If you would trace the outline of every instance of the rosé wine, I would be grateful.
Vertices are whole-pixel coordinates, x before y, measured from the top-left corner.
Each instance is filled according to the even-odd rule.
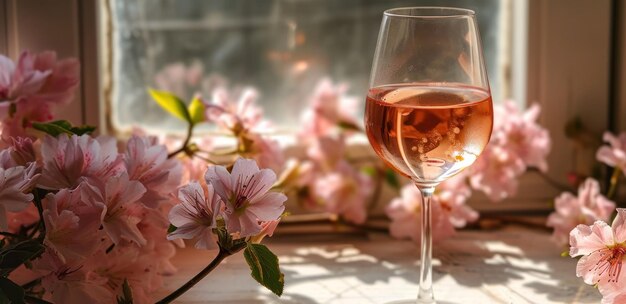
[[[376,153],[398,172],[412,178],[417,184],[435,185],[459,172],[473,163],[488,143],[491,134],[493,119],[492,100],[489,92],[475,87],[432,84],[404,84],[402,85],[390,85],[372,88],[368,93],[366,104],[365,124],[368,138]]]

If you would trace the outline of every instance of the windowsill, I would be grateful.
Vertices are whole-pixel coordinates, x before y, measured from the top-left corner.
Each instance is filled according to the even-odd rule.
[[[583,283],[575,274],[576,260],[559,256],[562,249],[550,243],[550,233],[517,226],[509,226],[495,231],[460,231],[457,235],[434,246],[434,291],[437,299],[457,303],[488,303],[597,303],[601,297],[596,289]],[[418,246],[411,242],[395,240],[384,234],[379,233],[343,235],[316,234],[312,235],[282,235],[279,230],[274,238],[269,240],[269,246],[280,258],[282,270],[285,274],[285,290],[280,303],[385,303],[389,301],[415,298],[418,288]],[[240,253],[227,260],[211,274],[179,299],[179,303],[195,303],[211,301],[217,303],[264,303],[278,301],[277,297],[258,285],[249,275],[249,268]],[[173,261],[180,271],[172,277],[165,278],[165,285],[156,295],[164,296],[194,275],[215,255],[215,251],[202,251],[189,248],[180,250]]]

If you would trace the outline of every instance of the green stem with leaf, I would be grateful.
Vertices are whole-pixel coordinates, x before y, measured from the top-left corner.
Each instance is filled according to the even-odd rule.
[[[610,181],[609,190],[608,188],[607,197],[609,199],[611,199],[616,195],[619,182],[619,178],[622,173],[622,172],[619,167],[615,167],[611,176]]]

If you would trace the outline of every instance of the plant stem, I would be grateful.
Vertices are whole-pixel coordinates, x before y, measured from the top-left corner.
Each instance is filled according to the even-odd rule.
[[[545,181],[554,188],[559,190],[572,192],[576,190],[567,185],[562,184],[559,182],[553,179],[549,176],[543,172],[536,168],[529,168],[528,171],[534,172],[540,176]]]
[[[221,263],[224,259],[232,254],[220,248],[218,255],[213,259],[209,265],[202,270],[195,276],[182,286],[161,300],[155,303],[158,304],[163,304],[170,303],[190,289],[205,277]]]
[[[26,295],[24,298],[24,299],[26,303],[43,304],[54,304],[52,303],[47,301],[30,295]]]
[[[37,208],[40,220],[39,224],[40,228],[39,230],[40,232],[38,238],[42,242],[46,234],[46,229],[43,217],[43,209],[41,200],[38,187],[37,189],[36,187],[33,192],[34,198],[33,202]]]
[[[609,189],[607,193],[607,197],[608,199],[612,199],[615,195],[617,191],[619,178],[622,172],[621,172],[620,168],[616,167],[615,167],[611,176]]]
[[[187,150],[187,147],[191,139],[193,132],[194,124],[190,123],[188,125],[186,137],[181,147],[178,149],[168,154],[168,158],[171,158],[175,156],[181,152],[183,152]]]
[[[13,233],[7,232],[0,232],[0,236],[2,236],[14,238],[22,239],[23,237],[19,235]]]

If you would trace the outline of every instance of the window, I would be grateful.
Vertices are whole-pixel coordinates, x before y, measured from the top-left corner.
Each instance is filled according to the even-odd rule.
[[[61,114],[60,118],[99,126],[101,132],[119,131],[130,127],[129,119],[152,118],[152,127],[163,125],[168,133],[177,128],[149,115],[161,111],[110,107],[115,101],[129,107],[140,101],[144,107],[154,106],[145,94],[145,84],[154,85],[154,77],[166,64],[183,61],[187,66],[200,61],[207,76],[212,71],[224,73],[232,85],[255,85],[261,93],[261,102],[272,119],[277,119],[287,130],[300,113],[288,112],[290,107],[297,110],[296,103],[306,103],[306,98],[313,89],[313,76],[308,82],[298,81],[304,93],[295,101],[270,108],[273,102],[284,102],[274,96],[279,90],[267,88],[280,82],[251,72],[259,72],[260,59],[248,70],[236,70],[225,64],[220,71],[210,64],[211,52],[218,45],[200,45],[200,41],[214,30],[213,39],[232,37],[257,37],[255,46],[271,45],[269,40],[283,41],[282,50],[292,54],[309,55],[301,48],[288,49],[286,18],[300,22],[296,29],[306,29],[304,19],[312,22],[305,41],[318,46],[327,38],[314,29],[325,26],[318,16],[326,14],[334,17],[329,33],[358,33],[356,24],[373,30],[356,35],[343,35],[341,43],[358,39],[365,46],[358,52],[346,47],[337,49],[346,56],[356,54],[350,65],[342,65],[343,61],[328,61],[324,72],[336,81],[349,82],[352,95],[363,96],[378,28],[383,10],[388,7],[424,5],[464,6],[476,10],[481,18],[488,18],[492,21],[479,20],[494,97],[499,100],[510,96],[520,103],[539,102],[542,106],[541,124],[550,130],[554,148],[549,159],[551,176],[564,182],[566,173],[573,168],[593,164],[593,151],[584,157],[575,157],[574,144],[564,136],[563,126],[574,117],[580,116],[587,127],[598,134],[607,129],[610,115],[614,116],[615,125],[625,126],[623,112],[610,107],[611,68],[617,69],[617,80],[623,80],[624,67],[610,61],[613,50],[624,63],[624,22],[617,22],[621,29],[615,37],[611,36],[613,15],[622,16],[626,13],[623,7],[614,8],[610,2],[555,0],[483,0],[479,1],[445,0],[416,1],[382,0],[273,0],[261,1],[227,0],[203,1],[197,0],[175,1],[68,0],[38,1],[0,0],[0,49],[15,59],[21,50],[29,49],[35,51],[54,49],[63,57],[72,56],[80,58],[83,65],[81,87],[76,101]],[[161,31],[186,44],[166,47],[179,53],[166,55],[163,49],[135,48],[120,48],[119,39],[125,37],[131,40],[141,32],[139,25],[149,28],[153,40],[136,39],[140,43],[158,40],[157,24],[172,26],[181,20],[193,20],[189,24],[202,25],[206,28],[187,31]],[[554,197],[554,189],[529,176],[527,183],[522,183],[516,202],[491,206],[504,209],[546,208],[548,199]],[[616,86],[615,104],[626,105],[623,92]],[[339,58],[325,49],[316,53],[331,59]],[[129,50],[127,61],[122,65],[118,59]],[[126,120],[115,116],[125,110]],[[126,80],[116,76],[123,72],[129,76]],[[219,21],[229,25],[230,29],[224,25],[217,31]],[[116,23],[121,17],[133,22]],[[127,85],[128,91],[123,91],[119,84]],[[213,17],[219,12],[223,13],[221,19]],[[165,47],[164,40],[155,46]],[[159,59],[150,63],[147,58]]]
[[[287,131],[295,126],[317,83],[326,77],[349,86],[348,94],[364,101],[376,40],[383,11],[388,8],[407,6],[466,6],[477,11],[493,93],[497,100],[510,96],[510,40],[500,38],[510,36],[511,28],[505,18],[512,13],[508,1],[492,0],[469,2],[459,0],[419,1],[393,0],[357,0],[345,1],[323,0],[284,0],[262,1],[236,0],[204,1],[200,0],[182,1],[135,1],[111,0],[112,45],[106,47],[113,51],[112,89],[112,127],[117,130],[126,130],[136,124],[148,129],[170,132],[182,131],[183,125],[168,116],[151,101],[146,91],[146,85],[173,91],[188,101],[196,91],[210,97],[210,89],[219,84],[225,84],[232,88],[251,86],[259,91],[259,103],[265,110],[267,117]]]

